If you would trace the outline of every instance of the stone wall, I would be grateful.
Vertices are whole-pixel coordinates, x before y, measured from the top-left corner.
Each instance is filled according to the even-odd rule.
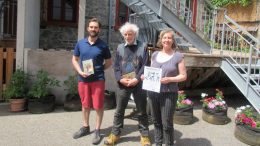
[[[115,18],[115,1],[112,1],[112,7],[110,8],[109,0],[87,0],[86,3],[86,10],[85,14],[86,24],[89,19],[93,17],[97,17],[101,22],[102,26],[100,36],[101,39],[108,43],[110,47],[112,52],[114,51],[118,43],[122,42],[122,38],[118,31],[113,29],[114,22]],[[77,41],[77,35],[78,29],[75,27],[70,27],[50,26],[46,26],[45,28],[41,28],[40,33],[40,42],[39,46],[40,48],[49,49],[62,49],[69,50],[73,49]],[[111,19],[111,26],[109,26],[109,19]],[[87,35],[85,31],[85,36]]]
[[[77,28],[69,27],[50,26],[48,26],[45,28],[40,30],[40,37],[39,46],[40,48],[51,49],[62,49],[69,50],[73,49],[76,43],[77,39],[77,34],[78,30]]]

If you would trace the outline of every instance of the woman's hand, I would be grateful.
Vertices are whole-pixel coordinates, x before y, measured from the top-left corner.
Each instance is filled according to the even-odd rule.
[[[163,77],[161,80],[162,85],[163,84],[167,84],[171,82],[172,82],[171,77]]]
[[[142,82],[144,79],[144,75],[142,74],[140,78],[141,78]]]

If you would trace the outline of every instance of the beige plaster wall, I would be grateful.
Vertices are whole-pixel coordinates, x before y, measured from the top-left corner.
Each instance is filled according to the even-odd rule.
[[[67,93],[64,89],[63,82],[67,79],[69,75],[73,75],[75,72],[73,69],[71,62],[71,58],[73,53],[71,51],[59,50],[60,51],[54,50],[45,50],[47,51],[40,49],[25,49],[25,58],[27,58],[27,60],[25,60],[25,70],[29,73],[33,75],[35,75],[36,74],[38,70],[42,69],[46,71],[52,76],[59,80],[61,85],[61,87],[57,87],[51,90],[51,91],[56,97],[56,103],[61,105],[64,101]],[[116,84],[113,71],[112,72],[112,68],[109,69],[105,71],[106,79],[106,89],[112,91],[116,91]]]

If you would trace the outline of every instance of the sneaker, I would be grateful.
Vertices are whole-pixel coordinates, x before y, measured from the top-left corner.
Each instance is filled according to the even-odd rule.
[[[86,135],[90,133],[90,129],[89,126],[87,127],[82,127],[78,130],[80,131],[77,131],[75,134],[74,132],[73,138],[76,139]]]
[[[148,136],[141,136],[141,138],[140,142],[142,146],[151,146],[151,144],[150,140]]]
[[[99,130],[96,129],[94,133],[94,136],[92,140],[92,144],[97,145],[100,141],[101,139]]]
[[[108,137],[104,142],[105,145],[112,145],[113,146],[117,141],[118,143],[118,141],[120,137],[121,136],[117,136],[111,133]]]

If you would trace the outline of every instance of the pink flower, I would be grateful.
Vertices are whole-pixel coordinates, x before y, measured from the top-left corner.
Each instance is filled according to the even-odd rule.
[[[192,104],[191,100],[187,99],[183,100],[184,103],[188,105],[191,105]]]
[[[208,106],[210,109],[214,109],[215,107],[215,105],[214,104],[210,102],[209,104],[208,102]]]
[[[251,122],[251,127],[254,128],[257,126],[256,122],[254,121]]]
[[[248,124],[252,122],[252,119],[247,117],[243,119],[242,120],[243,123]]]

